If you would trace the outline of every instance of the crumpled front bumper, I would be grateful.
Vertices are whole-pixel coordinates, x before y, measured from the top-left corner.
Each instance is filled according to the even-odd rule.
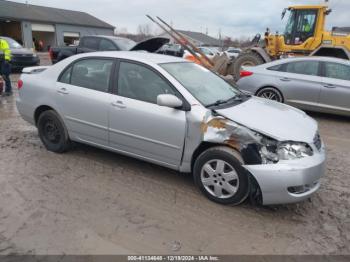
[[[262,194],[262,201],[264,206],[265,205],[286,204],[299,202],[309,198],[314,193],[320,188],[320,178],[325,174],[326,154],[324,144],[320,150],[314,149],[314,155],[310,157],[306,157],[301,159],[295,160],[281,161],[276,164],[258,165],[248,165],[244,166],[254,177],[259,184]]]

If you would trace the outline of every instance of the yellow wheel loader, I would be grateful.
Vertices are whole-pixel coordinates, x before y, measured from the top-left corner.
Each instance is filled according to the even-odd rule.
[[[260,35],[257,35],[253,41],[255,44],[242,53],[234,62],[229,73],[235,76],[238,80],[242,66],[253,66],[269,62],[274,60],[292,56],[306,56],[310,55],[317,56],[328,56],[346,59],[350,59],[350,32],[342,31],[341,28],[333,28],[331,32],[325,31],[325,24],[326,16],[332,11],[325,5],[316,5],[314,6],[292,6],[284,10],[282,14],[282,19],[289,13],[288,21],[286,25],[285,32],[281,35],[277,33],[273,35],[267,30],[264,41],[260,41]],[[259,43],[264,42],[260,46]]]

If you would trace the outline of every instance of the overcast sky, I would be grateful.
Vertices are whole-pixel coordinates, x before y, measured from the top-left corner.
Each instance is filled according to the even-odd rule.
[[[149,23],[144,14],[156,15],[173,24],[175,28],[194,31],[200,31],[205,33],[207,27],[209,35],[217,37],[220,29],[223,35],[233,37],[252,36],[258,33],[263,33],[268,26],[272,32],[282,29],[283,25],[280,18],[283,8],[295,4],[316,4],[323,3],[325,0],[211,0],[203,0],[199,1],[193,0],[73,0],[28,0],[30,4],[44,5],[48,6],[87,12],[113,25],[119,30],[127,28],[129,32],[135,33],[138,25]],[[350,26],[349,18],[350,4],[350,0],[330,0],[330,5],[333,9],[333,13],[328,18],[328,29],[332,26]],[[153,30],[158,29],[157,26],[153,26]],[[26,2],[23,0],[17,0],[17,2]]]

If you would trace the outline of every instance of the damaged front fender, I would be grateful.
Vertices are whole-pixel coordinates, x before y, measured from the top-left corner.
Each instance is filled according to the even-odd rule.
[[[202,140],[207,142],[225,144],[241,152],[242,150],[247,148],[250,144],[262,144],[262,139],[263,137],[259,134],[247,128],[236,123],[221,116],[214,116],[209,112],[204,118],[201,124]]]
[[[267,155],[270,153],[266,149],[267,145],[276,142],[259,133],[222,116],[213,111],[199,112],[195,112],[200,109],[196,106],[192,106],[192,110],[187,115],[188,130],[185,141],[185,148],[180,171],[185,172],[191,172],[195,158],[200,154],[203,149],[207,148],[208,144],[219,145],[224,145],[234,149],[241,155],[245,165],[253,165],[264,164],[270,161]],[[204,115],[200,120],[197,115]],[[263,154],[266,150],[267,154]]]

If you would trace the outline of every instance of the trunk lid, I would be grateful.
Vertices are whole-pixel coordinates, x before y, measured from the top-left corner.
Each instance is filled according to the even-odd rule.
[[[22,70],[22,73],[25,74],[37,74],[42,72],[49,68],[51,66],[37,66],[35,67],[27,67]]]
[[[146,51],[152,53],[156,52],[158,50],[165,44],[169,43],[170,39],[169,38],[159,37],[154,37],[138,43],[132,48],[131,47],[130,51]]]

